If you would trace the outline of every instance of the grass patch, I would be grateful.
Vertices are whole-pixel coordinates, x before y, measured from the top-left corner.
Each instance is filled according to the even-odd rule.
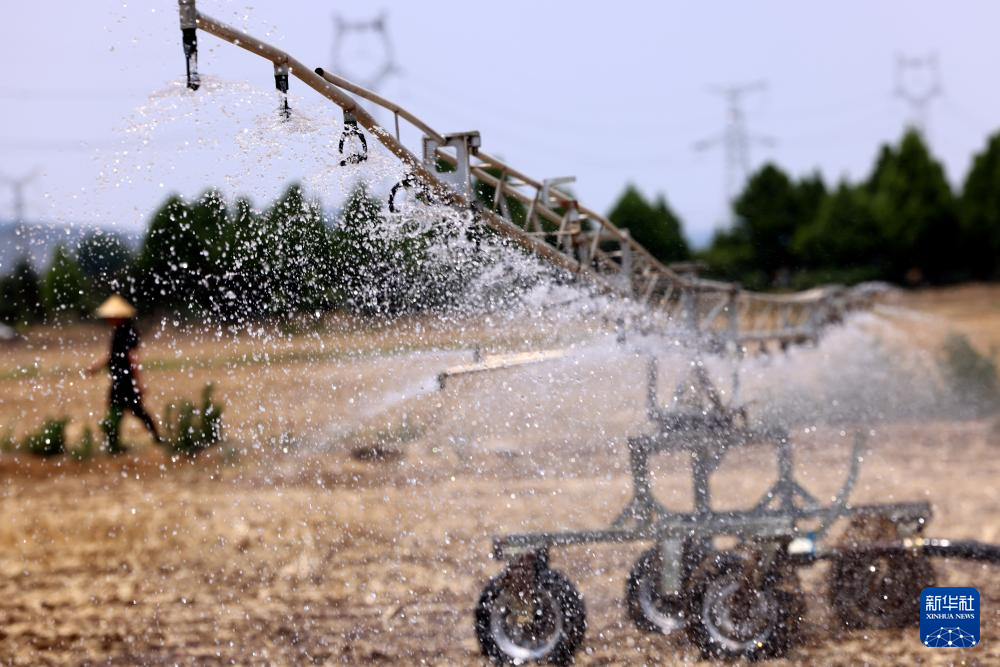
[[[97,442],[90,427],[85,427],[79,443],[76,447],[70,447],[66,433],[70,419],[65,417],[59,418],[48,417],[37,430],[28,434],[20,442],[14,437],[12,429],[7,431],[0,437],[0,452],[7,453],[24,452],[42,458],[50,458],[67,454],[79,461],[91,458],[97,450]]]
[[[989,355],[979,352],[972,344],[968,337],[962,334],[950,334],[942,346],[941,370],[957,400],[961,409],[976,417],[988,416],[1000,410],[1000,381],[995,360]]]
[[[38,430],[28,435],[22,443],[21,448],[33,455],[47,458],[61,455],[66,453],[66,428],[69,418],[47,418]]]
[[[177,400],[167,406],[164,422],[165,436],[162,443],[171,453],[192,457],[206,450],[222,441],[223,432],[222,423],[222,406],[213,400],[213,384],[207,384],[202,391],[200,404],[196,405],[188,400]]]

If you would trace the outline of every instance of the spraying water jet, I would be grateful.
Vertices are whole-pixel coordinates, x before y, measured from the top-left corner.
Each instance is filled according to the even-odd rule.
[[[180,0],[189,88],[197,88],[195,28],[204,30],[279,65],[344,110],[345,126],[338,149],[343,156],[347,139],[358,139],[363,151],[342,158],[340,166],[362,162],[368,150],[363,129],[400,160],[407,175],[391,189],[390,210],[400,189],[415,189],[422,197],[466,214],[531,253],[574,282],[664,316],[663,321],[681,325],[697,350],[690,377],[682,379],[670,408],[662,408],[656,394],[656,366],[651,364],[647,413],[655,433],[628,439],[634,497],[607,529],[507,535],[494,541],[494,556],[508,566],[485,586],[476,609],[475,628],[483,652],[497,662],[570,661],[587,631],[583,599],[568,578],[548,565],[551,548],[600,543],[652,543],[634,565],[626,589],[630,616],[639,627],[666,635],[684,631],[707,657],[754,658],[783,655],[794,643],[804,603],[798,588],[797,569],[825,559],[834,562],[829,600],[845,622],[872,625],[898,621],[923,586],[933,583],[932,556],[1000,562],[1000,546],[924,539],[921,534],[932,516],[928,502],[852,505],[848,499],[858,474],[865,437],[855,437],[846,478],[830,503],[822,503],[795,479],[790,434],[778,428],[750,426],[745,405],[723,401],[700,364],[698,354],[745,355],[816,343],[825,330],[842,322],[850,312],[870,308],[880,293],[878,288],[829,286],[795,294],[766,294],[680,272],[662,264],[627,233],[559,187],[564,181],[533,178],[482,150],[478,132],[441,134],[397,104],[323,69],[308,70],[286,52],[195,11],[193,0]],[[778,479],[751,508],[735,511],[714,509],[709,491],[710,478],[728,451],[753,444],[772,446],[778,463]],[[671,511],[652,497],[648,463],[651,456],[672,450],[691,457],[696,506],[692,512]],[[395,136],[384,128],[351,95],[391,112],[396,123]],[[419,152],[412,151],[400,141],[399,120],[409,122],[423,136]],[[821,543],[835,521],[851,522],[847,541],[832,546]],[[494,188],[493,203],[475,200],[474,181]],[[875,616],[864,611],[870,604],[864,591],[885,591]],[[516,221],[507,202],[522,204],[527,215]],[[486,372],[480,363],[461,372]],[[455,169],[439,170],[440,161]]]

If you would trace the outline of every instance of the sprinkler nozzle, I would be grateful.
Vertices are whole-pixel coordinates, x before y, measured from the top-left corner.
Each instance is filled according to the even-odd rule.
[[[188,89],[197,90],[200,86],[200,77],[197,70],[197,13],[194,0],[178,0],[179,8],[180,25],[182,32],[182,39],[183,49],[186,61],[186,81]]]
[[[340,166],[344,167],[350,164],[358,164],[367,160],[368,148],[366,139],[360,128],[356,117],[353,112],[344,110],[344,129],[339,140],[338,147],[338,152],[343,158],[340,162]],[[345,145],[348,139],[353,138],[357,139],[360,145],[359,151],[345,156]]]
[[[289,69],[287,63],[274,63],[274,69],[275,85],[277,90],[281,93],[281,102],[279,108],[279,114],[285,119],[290,118],[290,107],[288,101],[289,79]]]
[[[197,70],[197,42],[196,29],[182,29],[184,53],[186,60],[186,75],[187,87],[192,90],[197,90],[200,86],[200,77]]]

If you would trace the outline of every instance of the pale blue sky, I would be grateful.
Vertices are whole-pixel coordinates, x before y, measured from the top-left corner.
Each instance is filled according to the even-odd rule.
[[[753,150],[753,163],[773,160],[798,175],[818,168],[828,181],[865,176],[880,141],[896,140],[907,118],[907,107],[891,96],[895,54],[937,51],[945,91],[929,113],[930,141],[955,182],[964,176],[971,155],[1000,124],[1000,90],[993,84],[1000,61],[1000,4],[992,2],[844,1],[822,3],[785,0],[749,2],[527,2],[281,1],[255,3],[199,0],[201,10],[260,34],[311,65],[330,66],[334,12],[360,20],[385,10],[401,71],[382,89],[444,132],[478,128],[485,148],[537,177],[577,175],[576,194],[591,206],[605,211],[628,180],[650,194],[663,192],[684,220],[690,236],[702,241],[724,217],[722,153],[695,154],[691,144],[723,129],[723,101],[707,91],[711,84],[767,79],[769,92],[748,101],[748,119],[753,130],[777,138],[777,146]],[[123,137],[121,129],[135,123],[134,109],[184,73],[175,1],[10,2],[0,32],[0,52],[7,67],[0,89],[0,173],[19,174],[37,166],[44,172],[27,190],[29,217],[52,220],[110,222],[124,229],[137,229],[167,190],[192,195],[208,184],[251,188],[255,201],[267,201],[285,181],[301,176],[292,160],[255,165],[255,180],[225,178],[235,147],[218,151],[221,164],[181,149],[194,121],[160,123],[150,146],[134,145],[126,157],[114,153],[137,139]],[[273,85],[269,65],[203,35],[202,72],[230,81],[249,81],[266,91]],[[240,116],[221,111],[195,133],[235,134]],[[379,57],[379,48],[360,41],[344,48],[350,58]],[[116,159],[136,175],[127,179],[100,177]],[[292,83],[304,107],[319,106],[319,97]],[[0,218],[11,217],[10,191],[0,189]],[[301,170],[313,169],[316,161],[302,160]]]

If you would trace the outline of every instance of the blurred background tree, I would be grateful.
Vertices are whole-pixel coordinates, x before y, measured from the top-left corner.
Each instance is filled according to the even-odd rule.
[[[873,172],[865,186],[871,197],[872,211],[884,242],[883,250],[888,262],[886,279],[916,283],[925,281],[940,282],[953,277],[959,259],[956,255],[958,237],[957,210],[955,198],[946,179],[943,166],[931,156],[925,143],[916,131],[910,130],[904,136],[898,148],[883,147]]]
[[[880,278],[886,274],[887,268],[883,252],[886,243],[873,213],[870,194],[863,188],[857,188],[843,181],[831,194],[823,199],[813,219],[796,230],[792,245],[792,254],[798,264],[800,276],[804,275],[808,282],[855,282]]]
[[[974,157],[972,167],[966,179],[959,206],[961,241],[960,253],[972,278],[997,280],[1000,276],[1000,132],[990,137],[983,151]]]
[[[883,145],[868,179],[858,185],[843,181],[830,193],[817,174],[797,182],[770,163],[753,174],[733,204],[737,219],[732,227],[718,231],[700,256],[708,264],[712,275],[742,282],[746,286],[761,289],[791,287],[800,288],[831,281],[848,283],[878,279],[904,284],[940,284],[974,277],[985,278],[996,276],[1000,239],[996,234],[1000,196],[1000,146],[993,140],[977,157],[960,198],[953,193],[940,163],[933,157],[918,131],[908,130],[896,146]]]
[[[311,311],[328,308],[331,303],[334,278],[335,248],[331,231],[324,221],[322,209],[318,203],[307,201],[301,187],[294,183],[263,215],[263,244],[238,245],[239,253],[262,252],[264,263],[260,265],[265,281],[264,304],[269,315],[286,315],[300,311]]]
[[[76,251],[78,263],[93,289],[101,293],[111,293],[121,289],[126,279],[128,270],[132,261],[132,253],[120,235],[103,230],[94,230],[83,237]]]
[[[614,205],[608,215],[608,219],[620,228],[627,229],[632,237],[642,245],[661,262],[667,263],[686,260],[692,255],[683,234],[680,220],[670,208],[663,196],[658,196],[655,202],[651,204],[634,185],[629,184]]]
[[[198,298],[191,293],[193,280],[188,270],[188,261],[197,251],[197,239],[192,229],[189,208],[179,196],[170,196],[153,215],[134,266],[136,293],[134,297],[141,310],[147,311],[159,306],[174,307],[188,311],[189,305]],[[193,298],[190,302],[187,298],[188,294]]]
[[[74,255],[64,246],[60,245],[55,250],[51,264],[43,280],[41,288],[42,300],[46,312],[53,320],[62,321],[84,317],[95,305],[95,294]]]
[[[4,323],[20,326],[26,326],[42,321],[45,315],[45,307],[42,297],[40,279],[27,257],[22,257],[16,264],[12,272],[0,279],[0,317]]]

